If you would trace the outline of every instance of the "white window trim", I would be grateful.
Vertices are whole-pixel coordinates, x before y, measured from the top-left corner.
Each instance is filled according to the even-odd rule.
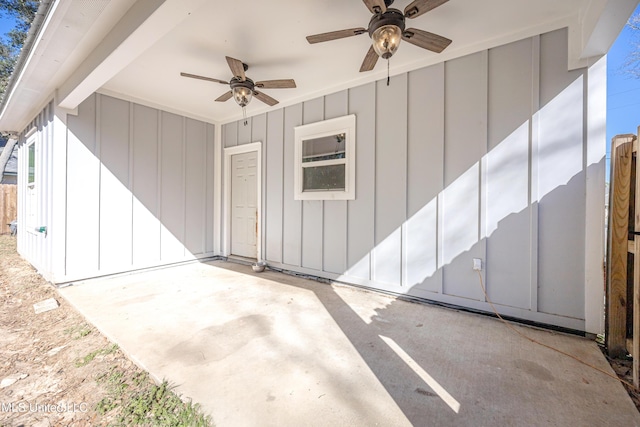
[[[295,127],[294,131],[295,137],[294,158],[294,200],[355,200],[355,167],[356,115],[349,115],[337,118]],[[303,168],[334,165],[345,164],[345,189],[329,191],[303,191]],[[345,159],[336,159],[313,162],[313,165],[308,164],[304,166],[302,160],[302,145],[305,140],[325,137],[345,133]]]

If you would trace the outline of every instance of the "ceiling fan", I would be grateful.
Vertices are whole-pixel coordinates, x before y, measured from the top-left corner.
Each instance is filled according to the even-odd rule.
[[[395,0],[362,0],[373,15],[367,28],[360,27],[307,36],[307,41],[312,44],[359,35],[367,32],[372,40],[372,45],[367,53],[361,66],[360,72],[369,71],[374,68],[379,57],[389,59],[397,50],[401,39],[420,47],[440,54],[452,41],[442,36],[414,28],[405,29],[405,18],[413,19],[447,2],[449,0],[414,0],[402,11],[389,7]]]
[[[233,76],[229,82],[222,80],[181,72],[180,76],[214,82],[231,86],[229,90],[214,100],[220,102],[224,102],[233,97],[237,104],[241,106],[246,118],[245,108],[254,96],[259,100],[270,106],[276,105],[279,101],[256,89],[269,89],[296,88],[295,80],[291,79],[269,80],[255,82],[244,74],[249,69],[248,65],[237,59],[226,56],[226,59]]]

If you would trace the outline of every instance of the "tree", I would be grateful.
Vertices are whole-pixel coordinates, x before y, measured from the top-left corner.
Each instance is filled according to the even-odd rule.
[[[38,8],[39,0],[0,0],[0,15],[14,20],[16,26],[0,39],[0,95],[4,96],[5,91],[10,77],[14,69],[18,57],[27,36],[30,25],[34,18]]]
[[[15,28],[10,31],[0,39],[0,98],[4,96],[10,77],[14,70],[18,57],[26,39],[28,31],[37,11],[39,4],[39,0],[0,0],[0,15],[13,19],[15,23]],[[16,142],[15,139],[9,139],[0,158],[0,180],[1,180],[8,161]]]
[[[9,138],[7,141],[5,146],[3,150],[0,154],[0,171],[2,171],[2,174],[0,174],[0,182],[2,180],[6,166],[14,150],[14,148],[18,140],[14,138]]]
[[[628,20],[627,26],[633,31],[635,38],[633,42],[634,48],[629,54],[625,61],[624,65],[623,65],[625,72],[636,78],[640,78],[640,41],[638,36],[640,33],[640,14],[635,14]]]

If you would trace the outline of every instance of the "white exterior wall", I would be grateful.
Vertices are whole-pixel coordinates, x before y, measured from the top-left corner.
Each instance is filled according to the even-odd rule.
[[[96,93],[80,104],[76,115],[68,115],[49,104],[34,121],[39,143],[39,205],[40,223],[49,227],[47,236],[20,228],[19,251],[50,280],[62,282],[217,255],[227,235],[221,214],[226,208],[221,191],[223,148],[262,141],[261,255],[270,265],[377,289],[490,312],[471,259],[483,259],[483,276],[489,295],[503,315],[594,333],[602,331],[602,282],[605,106],[602,93],[607,68],[603,60],[589,68],[567,71],[567,30],[559,30],[393,77],[389,87],[383,80],[252,117],[246,127],[240,120],[220,127]],[[294,126],[346,115],[356,114],[356,200],[345,201],[295,201],[293,190]],[[25,159],[24,133],[20,144],[19,221],[24,223]]]
[[[378,289],[490,312],[471,259],[481,258],[488,295],[504,315],[592,333],[601,332],[604,175],[604,138],[602,134],[606,106],[601,102],[606,66],[602,61],[590,68],[567,71],[567,29],[545,34],[393,77],[389,87],[383,80],[250,118],[248,126],[239,121],[222,126],[223,147],[263,141],[263,258],[273,266]],[[354,113],[357,121],[356,201],[295,201],[293,191],[293,127]]]
[[[65,280],[108,274],[213,256],[213,215],[214,125],[100,94],[94,94],[78,107],[78,116],[68,116],[67,217]]]
[[[61,206],[52,194],[52,187],[54,183],[54,175],[53,160],[57,146],[54,142],[54,104],[50,101],[19,136],[18,161],[18,231],[17,244],[18,252],[24,257],[47,279],[52,280],[54,273],[54,261],[51,255],[55,250],[54,241],[58,236],[51,226],[54,219],[53,212]],[[28,195],[27,191],[28,165],[29,158],[27,144],[27,140],[35,139],[35,185],[36,190],[34,204],[35,217],[33,222],[27,219],[28,210],[26,206]],[[47,226],[47,233],[36,232],[35,227]]]
[[[54,282],[63,282],[214,256],[214,236],[213,188],[214,182],[214,125],[95,93],[80,105],[76,115],[58,109],[55,115],[52,101],[25,132],[35,126],[37,142],[37,184],[39,189],[39,223],[48,227],[47,235],[20,227],[19,250],[45,277]],[[20,148],[19,224],[25,224],[26,164],[28,157],[23,133]]]

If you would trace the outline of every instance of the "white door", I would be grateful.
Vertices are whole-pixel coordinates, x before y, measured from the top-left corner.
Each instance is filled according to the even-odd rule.
[[[254,151],[231,156],[231,254],[256,259],[257,253],[257,152]]]

